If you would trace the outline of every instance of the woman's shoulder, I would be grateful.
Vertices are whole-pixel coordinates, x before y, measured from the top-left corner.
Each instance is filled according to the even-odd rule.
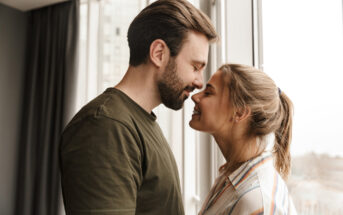
[[[251,188],[246,190],[241,193],[238,193],[239,197],[237,199],[236,203],[232,206],[228,212],[228,214],[236,215],[247,214],[263,214],[264,210],[263,196],[262,198],[260,187],[252,186]]]
[[[296,213],[292,200],[290,197],[286,184],[278,174],[273,178],[271,183],[267,180],[265,178],[261,178],[261,174],[257,173],[248,180],[251,180],[247,183],[244,183],[240,188],[236,190],[237,199],[234,205],[230,209],[229,214],[235,215],[242,214],[255,214],[253,215],[262,214],[287,214],[290,210],[292,215]]]
[[[247,164],[241,168],[240,173],[232,180],[237,197],[236,205],[232,209],[231,214],[267,214],[271,213],[278,214],[285,214],[289,210],[293,211],[294,207],[291,199],[290,199],[286,183],[274,168],[272,157],[268,152],[252,160]]]
[[[263,214],[264,208],[264,200],[261,189],[261,183],[259,175],[260,170],[265,168],[265,164],[266,165],[271,162],[272,157],[268,154],[264,154],[262,155],[242,164],[238,169],[229,176],[231,182],[236,196],[235,202],[232,206],[228,208],[228,214]]]
[[[257,184],[260,182],[259,179],[258,175],[262,172],[264,172],[264,174],[270,172],[265,170],[273,166],[272,157],[270,153],[263,153],[263,154],[242,164],[240,167],[231,174],[230,174],[229,178],[232,184],[236,190],[240,190],[247,185]]]

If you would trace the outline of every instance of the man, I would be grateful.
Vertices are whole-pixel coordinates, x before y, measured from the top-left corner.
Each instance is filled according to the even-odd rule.
[[[173,215],[184,214],[180,189],[177,167],[172,153],[156,121],[156,117],[152,111],[157,106],[162,103],[167,107],[177,110],[182,108],[184,101],[195,88],[201,88],[203,84],[202,73],[207,63],[209,43],[216,38],[216,33],[207,16],[198,10],[185,0],[158,0],[141,11],[131,24],[128,31],[128,41],[130,49],[130,65],[124,77],[118,85],[107,90],[81,109],[68,125],[63,133],[60,149],[62,180],[62,187],[66,214],[106,214],[117,215],[122,214]]]

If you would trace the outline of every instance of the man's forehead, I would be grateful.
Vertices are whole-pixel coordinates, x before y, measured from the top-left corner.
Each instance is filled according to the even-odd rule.
[[[189,57],[191,61],[195,61],[198,63],[207,63],[209,47],[209,44],[207,39],[206,37],[204,38],[197,38],[191,39],[193,38],[188,38],[184,43],[181,49],[180,53],[184,53],[185,54]]]

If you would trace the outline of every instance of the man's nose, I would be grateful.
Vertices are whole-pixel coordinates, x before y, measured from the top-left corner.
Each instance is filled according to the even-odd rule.
[[[194,84],[197,89],[201,89],[203,86],[203,73],[201,72],[200,74],[199,72],[194,82]]]

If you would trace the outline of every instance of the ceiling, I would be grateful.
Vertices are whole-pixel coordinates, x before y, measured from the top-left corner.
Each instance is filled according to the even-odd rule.
[[[53,4],[62,2],[66,1],[70,1],[68,0],[0,0],[0,3],[8,6],[22,11],[26,11],[39,8]]]

